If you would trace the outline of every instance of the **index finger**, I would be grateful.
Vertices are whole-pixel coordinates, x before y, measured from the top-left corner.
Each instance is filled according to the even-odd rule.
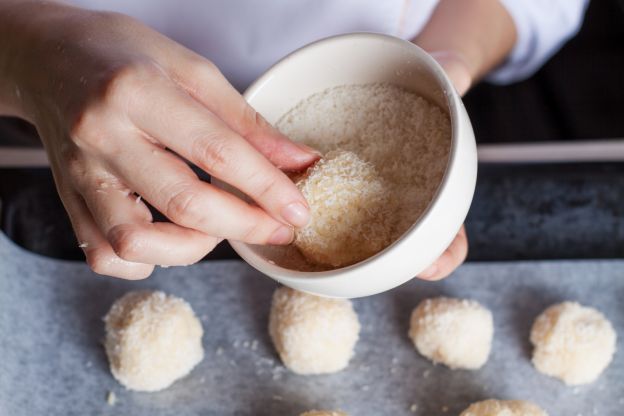
[[[297,227],[303,227],[309,220],[309,209],[306,201],[291,180],[237,133],[230,129],[226,124],[180,88],[172,83],[161,83],[145,96],[141,106],[136,106],[131,117],[136,126],[164,145],[212,175],[235,187],[250,197],[276,219]]]

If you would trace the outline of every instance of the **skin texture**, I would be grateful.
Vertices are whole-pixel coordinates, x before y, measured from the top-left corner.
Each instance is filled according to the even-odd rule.
[[[304,226],[309,216],[306,200],[281,169],[301,170],[319,158],[314,151],[296,145],[279,133],[248,105],[212,63],[132,19],[119,14],[91,12],[52,3],[3,1],[0,6],[2,33],[4,51],[1,88],[5,113],[25,118],[36,126],[48,153],[57,188],[90,266],[98,273],[126,278],[143,278],[150,274],[154,265],[185,265],[199,260],[224,238],[262,244],[289,244],[293,238],[293,226]],[[244,191],[256,204],[249,204],[198,179],[186,161]],[[170,219],[172,223],[153,223],[150,213],[143,201],[147,201]]]
[[[0,114],[23,118],[35,125],[47,152],[58,191],[90,267],[97,273],[129,279],[146,278],[156,265],[185,265],[198,261],[224,238],[259,244],[289,244],[293,238],[293,227],[305,226],[310,215],[306,201],[283,171],[304,169],[319,158],[317,151],[294,143],[273,128],[247,104],[211,62],[127,16],[114,13],[88,11],[53,2],[26,0],[0,0]],[[461,12],[493,19],[502,8],[495,0],[465,1],[480,5],[478,12],[463,4],[455,9],[443,0],[416,43],[428,50],[445,52],[437,57],[461,92],[491,64],[500,61],[511,47],[492,54],[480,36],[465,36],[465,43],[477,42],[480,48],[461,48],[454,33],[442,29],[461,20]],[[434,280],[445,277],[464,260],[468,246],[463,228],[447,251],[420,277]],[[188,162],[245,192],[253,202],[245,202],[198,179]],[[171,223],[153,222],[145,200],[168,218]],[[474,22],[460,26],[474,35],[484,26]],[[506,24],[484,25],[495,38]]]

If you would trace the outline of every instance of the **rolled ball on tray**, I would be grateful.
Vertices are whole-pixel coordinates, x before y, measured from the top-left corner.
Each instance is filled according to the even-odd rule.
[[[461,413],[460,416],[548,416],[546,412],[538,406],[531,402],[519,400],[498,400],[490,399],[471,404],[468,408]]]
[[[350,301],[346,299],[333,299],[314,296],[285,287],[281,287],[274,292],[269,319],[269,332],[275,347],[284,365],[294,372],[300,374],[320,374],[336,372],[346,368],[353,354],[355,345],[359,336],[360,324]]]
[[[537,370],[547,375],[558,378],[568,385],[573,385],[589,383],[595,381],[610,363],[616,348],[616,333],[608,319],[601,313],[595,309],[583,306],[575,302],[563,302],[547,308],[535,321],[532,328],[530,338],[531,342],[534,346],[532,361]]]
[[[129,389],[140,391],[158,391],[168,387],[177,380],[185,376],[202,360],[204,353],[201,340],[203,333],[202,326],[188,303],[181,299],[158,291],[137,291],[128,293],[115,302],[104,319],[106,328],[105,348],[109,361],[112,374],[120,383]]]
[[[436,363],[442,363],[453,369],[477,369],[484,365],[488,358],[490,352],[493,335],[493,320],[491,312],[477,302],[472,300],[439,297],[422,301],[412,312],[410,323],[409,335],[419,353]]]

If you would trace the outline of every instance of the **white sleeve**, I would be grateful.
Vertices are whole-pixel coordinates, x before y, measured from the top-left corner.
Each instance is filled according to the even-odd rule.
[[[566,41],[577,33],[580,28],[589,0],[500,0],[511,16],[516,26],[517,36],[516,44],[507,59],[487,76],[486,80],[498,84],[506,84],[527,78],[539,69]]]

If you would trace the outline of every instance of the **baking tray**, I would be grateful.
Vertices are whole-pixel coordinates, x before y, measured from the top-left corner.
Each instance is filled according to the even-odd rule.
[[[220,415],[293,416],[312,408],[342,409],[353,415],[457,415],[472,402],[490,397],[533,400],[552,415],[623,415],[624,403],[624,356],[621,339],[624,335],[624,261],[590,261],[479,263],[463,265],[449,280],[433,283],[414,280],[390,292],[354,301],[363,329],[350,367],[339,374],[319,376],[297,376],[281,366],[267,335],[267,316],[275,283],[239,261],[209,262],[185,268],[158,269],[151,278],[137,283],[94,275],[84,264],[51,260],[25,252],[0,235],[0,416],[43,415]],[[126,390],[111,377],[101,343],[104,316],[113,301],[129,290],[160,289],[188,300],[204,325],[205,358],[190,375],[163,392],[141,393]],[[598,381],[588,386],[570,387],[536,372],[530,362],[529,330],[533,320],[548,304],[570,299],[599,308],[613,323],[620,336],[614,361]],[[495,335],[490,361],[479,371],[452,371],[441,365],[435,366],[417,354],[406,336],[410,311],[423,298],[440,295],[474,298],[494,311]],[[116,395],[116,405],[106,403],[110,391]]]

